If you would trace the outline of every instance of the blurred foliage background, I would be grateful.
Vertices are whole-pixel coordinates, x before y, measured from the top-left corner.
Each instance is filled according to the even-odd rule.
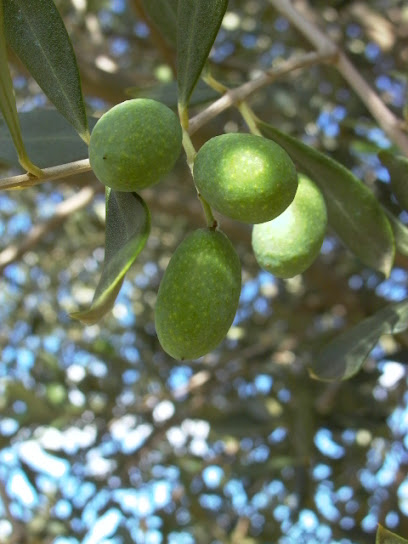
[[[312,381],[306,370],[318,349],[338,333],[384,305],[407,296],[407,261],[399,255],[389,280],[362,266],[329,231],[318,260],[305,274],[283,282],[258,269],[250,249],[250,228],[224,219],[220,224],[236,246],[242,261],[244,282],[239,312],[227,338],[216,351],[195,362],[177,363],[162,352],[154,332],[153,309],[160,279],[174,249],[189,231],[205,224],[183,156],[174,172],[158,185],[142,193],[152,212],[152,233],[147,245],[127,276],[112,313],[99,324],[87,327],[69,318],[67,313],[89,304],[100,272],[104,253],[104,198],[102,192],[85,208],[56,223],[36,243],[27,244],[20,258],[4,266],[2,258],[25,243],[35,227],[55,215],[56,206],[96,179],[89,174],[20,191],[0,193],[1,272],[0,309],[0,541],[9,544],[130,544],[242,544],[373,543],[378,522],[407,538],[408,534],[408,401],[407,384],[408,334],[382,338],[357,376],[343,384]],[[170,40],[159,39],[145,19],[141,3],[135,0],[57,0],[77,55],[89,114],[98,116],[112,105],[131,96],[157,96],[171,104],[174,55]],[[287,75],[253,97],[250,101],[259,117],[319,148],[346,165],[399,213],[388,187],[388,175],[377,159],[376,151],[393,146],[331,66],[316,66]],[[408,5],[400,0],[311,1],[318,23],[344,49],[373,88],[401,119],[407,91]],[[232,86],[245,82],[280,59],[310,49],[306,41],[264,0],[231,0],[210,58],[214,75]],[[47,101],[16,59],[10,56],[20,112],[47,107]],[[196,146],[222,131],[247,131],[237,111],[229,109],[193,135]],[[205,107],[197,104],[191,114]],[[16,173],[3,168],[2,175]]]

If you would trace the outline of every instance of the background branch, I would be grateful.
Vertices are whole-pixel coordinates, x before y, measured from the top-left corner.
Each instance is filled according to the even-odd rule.
[[[83,188],[76,194],[64,201],[56,207],[54,215],[48,220],[38,225],[34,226],[22,242],[9,246],[0,253],[0,274],[6,266],[17,260],[28,251],[34,247],[41,239],[45,235],[59,227],[64,221],[68,217],[73,213],[85,207],[90,204],[95,195],[103,190],[103,186],[100,183]]]
[[[375,92],[368,84],[360,74],[346,55],[341,52],[335,65],[340,73],[360,98],[380,126],[389,137],[401,150],[404,154],[408,156],[408,137],[400,128],[400,121],[389,109]],[[311,21],[313,13],[312,7],[304,8],[305,13],[301,13],[293,7],[292,2],[285,0],[269,0],[273,7],[289,20],[306,38],[318,51],[330,51],[337,50],[337,45],[321,31],[319,27]]]
[[[337,55],[337,50],[328,52],[313,52],[291,58],[279,64],[279,66],[272,68],[264,72],[258,77],[226,92],[223,96],[214,102],[204,110],[191,119],[189,125],[189,133],[192,134],[222,112],[232,106],[247,99],[251,95],[262,88],[270,84],[277,79],[295,70],[324,62],[334,62]]]

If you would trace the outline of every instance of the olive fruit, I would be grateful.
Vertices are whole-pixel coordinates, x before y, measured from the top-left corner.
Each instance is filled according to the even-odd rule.
[[[117,191],[135,191],[150,186],[158,181],[172,169],[181,151],[182,141],[182,131],[178,118],[175,113],[162,103],[149,99],[131,99],[123,102],[115,106],[103,115],[96,124],[91,134],[89,149],[90,164],[97,178],[105,185]]]
[[[250,223],[262,223],[270,220],[281,214],[293,200],[297,187],[297,174],[294,164],[284,149],[274,142],[260,136],[240,133],[230,133],[214,137],[206,142],[199,150],[194,162],[194,179],[198,190],[213,208],[227,217]]]
[[[252,233],[252,245],[256,259],[262,268],[281,278],[289,278],[301,273],[309,267],[316,258],[323,242],[327,225],[327,215],[325,203],[322,195],[319,190],[311,180],[303,175],[299,175],[299,184],[297,192],[293,201],[287,209],[279,216],[271,221],[258,225],[254,225]]]
[[[157,334],[162,348],[170,355],[177,360],[195,359],[213,350],[226,335],[233,321],[238,305],[241,286],[241,268],[239,259],[231,243],[224,233],[208,229],[198,229],[185,238],[171,258],[160,285],[155,308],[155,322]]]

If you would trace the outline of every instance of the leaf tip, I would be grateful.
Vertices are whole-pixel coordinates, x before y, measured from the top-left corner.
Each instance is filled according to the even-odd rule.
[[[67,313],[71,319],[73,319],[77,320],[86,325],[91,325],[95,324],[100,320],[102,316],[97,318],[88,311],[90,310],[87,310],[83,311],[79,311]]]
[[[327,377],[320,373],[312,366],[311,366],[307,368],[308,372],[310,378],[315,380],[317,381],[329,383],[327,382],[333,382],[338,380],[338,378],[332,377]]]
[[[89,146],[91,134],[88,128],[85,129],[87,130],[84,130],[78,131],[78,133],[81,138],[85,143],[88,147]]]

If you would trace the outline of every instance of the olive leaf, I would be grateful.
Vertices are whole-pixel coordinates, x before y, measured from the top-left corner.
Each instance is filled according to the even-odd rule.
[[[178,0],[177,38],[177,66],[178,100],[182,109],[186,108],[193,90],[199,78],[219,29],[228,4],[228,0]]]
[[[392,229],[384,212],[372,192],[351,172],[339,163],[331,158],[298,140],[286,134],[279,131],[270,125],[258,120],[257,123],[263,135],[279,143],[289,154],[297,164],[300,170],[305,172],[320,188],[325,198],[328,214],[329,223],[342,241],[363,263],[383,273],[388,276],[393,264],[395,249],[395,244]]]
[[[95,292],[93,300],[89,309],[69,314],[72,318],[77,319],[86,324],[92,324],[97,322],[111,310],[122,285],[125,275],[145,245],[150,232],[150,214],[147,206],[141,197],[135,193],[120,192],[107,189],[106,196],[106,235],[104,264],[101,277]]]
[[[172,46],[176,47],[177,37],[177,14],[178,0],[142,0],[143,6],[149,17]]]
[[[72,45],[63,22],[53,0],[7,0],[4,4],[5,28],[7,41],[35,79],[46,95],[62,114],[73,126],[84,141],[88,143],[90,138],[76,59]]]
[[[358,372],[368,355],[375,346],[382,334],[396,334],[408,329],[408,299],[400,302],[390,304],[333,339],[329,344],[324,347],[314,360],[309,370],[312,377],[326,381],[345,380],[350,378]]]
[[[18,162],[24,169],[38,177],[41,175],[41,170],[29,160],[22,137],[21,130],[15,100],[11,75],[10,74],[7,58],[6,44],[3,31],[4,27],[4,19],[3,2],[0,0],[0,109],[2,113],[18,155]]]
[[[402,255],[408,256],[408,227],[401,222],[392,212],[385,207],[383,207],[391,226],[394,235],[395,241],[396,251]]]
[[[379,524],[376,535],[376,544],[408,544],[408,540],[407,540],[388,530]]]
[[[88,154],[88,147],[78,136],[74,129],[56,109],[37,109],[29,112],[23,112],[18,115],[20,125],[23,133],[26,149],[30,157],[42,168],[54,166],[87,158]],[[18,166],[19,162],[12,139],[5,123],[0,118],[0,161],[9,165]],[[89,121],[91,128],[96,123],[97,119],[91,117]]]
[[[390,176],[390,182],[391,188],[402,208],[408,211],[408,159],[404,157],[398,156],[386,150],[382,150],[377,154],[383,164],[389,172]]]

